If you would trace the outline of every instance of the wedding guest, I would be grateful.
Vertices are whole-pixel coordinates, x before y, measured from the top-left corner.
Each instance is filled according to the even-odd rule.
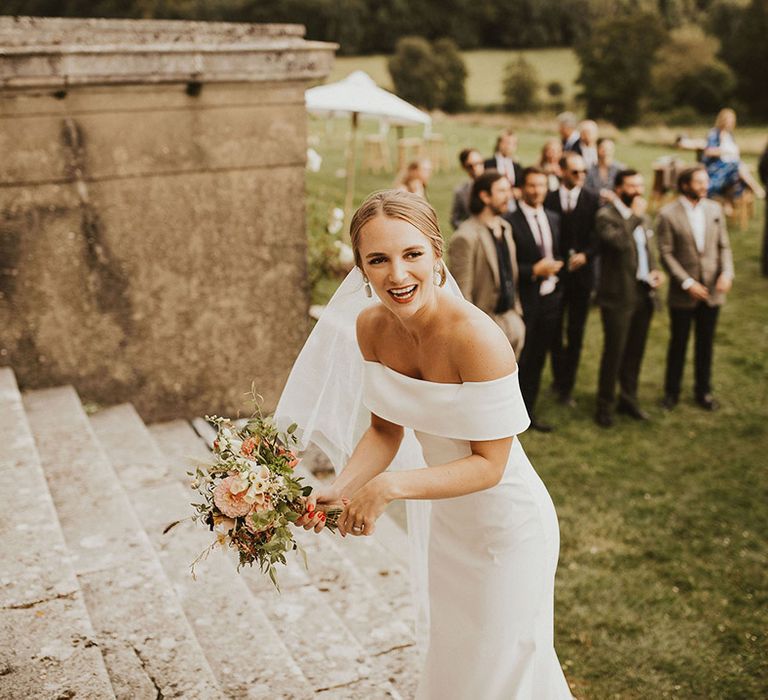
[[[638,406],[638,380],[654,305],[655,289],[663,282],[663,275],[657,267],[650,241],[653,235],[650,221],[646,214],[647,202],[644,197],[644,179],[636,170],[628,169],[618,172],[614,189],[617,196],[612,203],[598,210],[596,221],[596,230],[601,259],[601,272],[597,288],[597,299],[600,306],[604,337],[599,373],[596,421],[601,427],[612,427],[616,381],[620,386],[620,396],[616,410],[637,420],[646,420],[650,417]]]
[[[461,223],[470,217],[469,203],[472,186],[477,177],[484,172],[484,161],[478,150],[471,148],[464,148],[459,155],[459,160],[462,168],[470,178],[454,188],[451,214],[450,219],[454,230],[458,228]]]
[[[579,126],[579,135],[580,153],[584,159],[585,163],[588,168],[597,164],[598,160],[597,148],[598,134],[598,126],[596,122],[592,120],[583,120]]]
[[[596,253],[595,221],[599,203],[598,196],[584,187],[586,172],[583,157],[571,152],[563,156],[561,161],[562,183],[558,191],[549,193],[544,203],[545,208],[555,212],[561,216],[561,254],[566,263],[560,275],[563,291],[563,301],[555,343],[552,353],[552,365],[555,390],[561,403],[570,406],[576,406],[571,394],[575,384],[594,281],[593,266]]]
[[[557,117],[558,123],[558,127],[563,151],[570,151],[581,154],[580,145],[580,135],[577,126],[577,120],[575,115],[571,112],[563,112]]]
[[[515,246],[511,226],[502,216],[507,212],[509,200],[512,196],[510,183],[499,171],[489,170],[479,176],[473,183],[470,201],[471,216],[460,225],[451,240],[449,250],[450,270],[465,298],[492,317],[505,333],[517,357],[521,356],[525,335],[525,325],[522,318],[522,308],[518,291],[518,271]]]
[[[561,174],[561,169],[560,162],[563,152],[561,143],[559,139],[550,139],[543,145],[539,161],[538,167],[544,171],[548,177],[548,187],[549,191],[557,191],[560,186]]]
[[[668,299],[670,322],[670,337],[667,355],[663,405],[671,410],[679,400],[684,365],[691,325],[695,327],[695,383],[694,394],[697,403],[706,410],[716,410],[718,404],[712,395],[711,374],[714,340],[719,311],[727,293],[731,289],[734,272],[733,260],[722,206],[706,197],[710,181],[703,164],[682,171],[678,178],[679,198],[663,207],[659,213],[656,229],[661,260],[662,264],[670,276]]]
[[[427,159],[421,159],[408,164],[404,172],[399,175],[395,183],[395,188],[399,190],[417,194],[427,199],[427,188],[432,172],[432,168],[431,161]]]
[[[766,202],[762,255],[761,265],[763,276],[768,277],[768,202]],[[759,161],[759,175],[764,185],[768,188],[768,143]]]
[[[507,129],[500,133],[497,139],[493,156],[485,161],[484,165],[485,169],[495,169],[507,177],[513,188],[513,197],[519,197],[519,192],[521,184],[522,165],[515,159],[518,143],[517,137],[514,131]]]
[[[623,164],[614,161],[615,145],[613,139],[606,137],[600,137],[597,142],[597,163],[588,169],[584,187],[599,194],[602,205],[613,200],[615,193],[613,189],[616,176],[620,170],[624,169]]]
[[[545,209],[543,205],[547,192],[547,174],[537,167],[529,167],[524,170],[522,176],[522,196],[517,210],[505,216],[512,226],[519,272],[519,290],[526,330],[525,344],[519,360],[521,392],[531,419],[531,428],[543,432],[553,431],[553,426],[538,420],[535,409],[543,368],[554,345],[559,322],[562,294],[558,276],[563,266],[560,242],[560,219],[557,214]]]
[[[736,114],[733,109],[725,108],[718,113],[714,126],[708,133],[703,159],[710,181],[708,197],[720,195],[732,200],[741,196],[745,183],[760,198],[765,197],[765,192],[746,166],[741,161],[739,148],[735,141],[733,134],[736,126]]]

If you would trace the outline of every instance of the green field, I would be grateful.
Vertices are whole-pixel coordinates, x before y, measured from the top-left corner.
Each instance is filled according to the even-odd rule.
[[[569,48],[550,48],[517,51],[509,50],[479,50],[462,52],[468,72],[467,83],[467,99],[470,104],[478,106],[501,103],[501,84],[504,65],[521,54],[537,69],[543,90],[548,83],[555,81],[561,83],[564,91],[562,100],[571,101],[579,87],[574,84],[580,68],[574,52]],[[328,82],[340,80],[355,70],[364,70],[381,86],[391,90],[392,86],[386,63],[387,56],[377,55],[356,57],[337,57]],[[545,98],[547,93],[543,93],[540,97]]]
[[[612,431],[599,430],[592,421],[601,335],[597,311],[590,315],[576,395],[578,408],[570,410],[555,404],[546,390],[549,370],[545,370],[539,415],[559,428],[552,436],[526,432],[521,441],[550,491],[559,514],[562,542],[557,582],[556,625],[558,654],[578,699],[758,699],[768,697],[768,588],[766,584],[768,507],[768,280],[758,275],[758,256],[764,205],[746,231],[731,231],[738,278],[721,316],[714,368],[715,389],[723,408],[713,415],[699,410],[686,394],[678,409],[667,415],[659,406],[669,325],[665,311],[655,315],[641,378],[640,399],[653,418],[648,425],[620,419]],[[308,174],[308,215],[312,226],[325,219],[330,206],[342,204],[343,180],[339,175],[348,123],[311,121],[310,132],[324,162],[320,173]],[[463,178],[453,162],[461,145],[474,144],[489,154],[498,125],[482,125],[466,120],[444,120],[434,127],[446,137],[451,169],[434,177],[429,194],[442,222],[447,219],[452,187]],[[649,174],[654,158],[671,152],[667,147],[638,144],[628,134],[620,134],[617,158]],[[519,129],[522,162],[530,162],[547,134],[544,126]],[[371,190],[390,185],[393,176],[359,175],[356,202]],[[316,289],[318,302],[332,290],[332,280]],[[691,357],[685,381],[690,393]]]

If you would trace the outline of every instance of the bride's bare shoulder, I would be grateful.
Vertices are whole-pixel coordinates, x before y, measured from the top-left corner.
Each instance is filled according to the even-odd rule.
[[[357,341],[363,356],[366,360],[376,360],[374,340],[378,337],[388,328],[389,322],[388,314],[381,304],[376,304],[365,309],[358,315],[356,323],[356,329]]]
[[[457,312],[450,325],[450,341],[446,346],[450,348],[451,364],[457,368],[462,381],[487,381],[506,376],[514,372],[517,366],[514,353],[508,339],[501,329],[488,315],[466,302],[467,308],[457,308]]]

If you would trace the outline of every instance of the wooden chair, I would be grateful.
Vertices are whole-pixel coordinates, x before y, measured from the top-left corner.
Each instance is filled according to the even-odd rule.
[[[372,173],[387,172],[391,172],[391,164],[388,141],[386,134],[379,133],[365,136],[363,153],[362,168],[368,172]]]
[[[664,156],[655,161],[653,165],[654,178],[649,203],[650,210],[655,212],[668,201],[674,197],[676,191],[677,179],[680,172],[693,164],[685,161],[674,156]]]
[[[398,139],[398,172],[404,171],[407,165],[412,161],[419,160],[425,156],[425,151],[423,139],[416,137],[409,137]]]
[[[445,152],[445,139],[442,134],[432,133],[426,137],[426,153],[432,164],[433,170],[436,173],[448,167],[447,158]]]

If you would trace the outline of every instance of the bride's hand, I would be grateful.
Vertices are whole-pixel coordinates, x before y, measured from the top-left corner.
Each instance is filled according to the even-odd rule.
[[[326,513],[317,505],[333,504],[338,503],[342,500],[336,489],[332,486],[322,486],[314,489],[310,495],[306,498],[306,506],[305,513],[298,518],[294,524],[298,527],[303,527],[307,530],[313,529],[318,533],[325,527]]]
[[[391,500],[388,477],[388,473],[382,473],[371,479],[366,485],[359,489],[349,501],[338,519],[338,528],[343,537],[347,534],[358,535],[372,535],[375,530],[375,523]]]

